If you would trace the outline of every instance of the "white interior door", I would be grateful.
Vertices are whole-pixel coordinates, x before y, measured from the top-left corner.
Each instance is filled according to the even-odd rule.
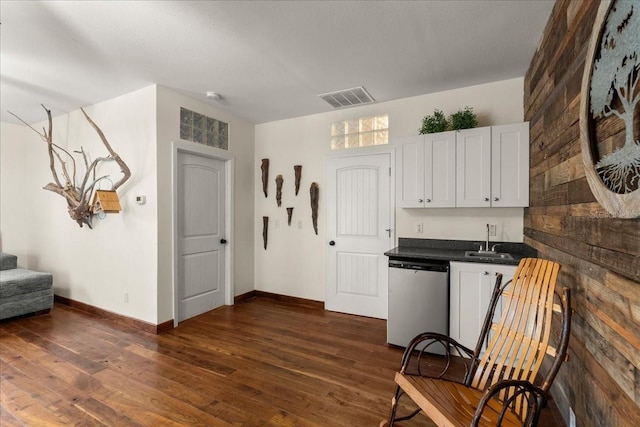
[[[225,165],[223,161],[190,153],[178,152],[177,196],[177,245],[178,255],[177,276],[178,320],[181,321],[221,306],[225,303],[225,180]]]
[[[384,253],[392,247],[391,226],[391,178],[390,173],[391,155],[387,153],[346,157],[328,159],[327,234],[328,239],[327,274],[325,308],[329,310],[386,319],[388,308],[388,262]]]

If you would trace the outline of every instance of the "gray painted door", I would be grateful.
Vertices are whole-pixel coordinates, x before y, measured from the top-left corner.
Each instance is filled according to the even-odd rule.
[[[178,178],[177,182],[178,210],[177,232],[178,240],[178,320],[181,321],[221,306],[225,303],[225,289],[224,285],[225,271],[225,253],[223,241],[225,230],[225,165],[223,161],[189,153],[178,152]]]

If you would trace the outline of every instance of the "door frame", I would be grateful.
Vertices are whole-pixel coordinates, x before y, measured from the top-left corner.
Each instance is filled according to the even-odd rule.
[[[178,160],[179,152],[223,161],[225,165],[225,235],[228,242],[225,246],[225,273],[224,284],[226,305],[234,305],[234,273],[233,268],[234,238],[233,234],[234,226],[233,208],[234,204],[234,158],[228,151],[212,147],[179,141],[173,141],[171,145],[171,202],[172,210],[171,214],[172,266],[173,310],[173,324],[174,328],[178,326],[178,278],[178,238],[177,234],[178,208],[177,204],[178,198],[177,190],[178,172]]]
[[[329,173],[329,162],[335,159],[353,157],[361,157],[373,155],[386,154],[390,156],[390,168],[389,209],[391,233],[390,238],[392,245],[396,245],[396,165],[395,161],[396,155],[396,147],[387,143],[386,145],[357,148],[334,151],[327,154],[325,161],[325,173],[327,178]],[[330,237],[325,233],[326,239],[324,256],[325,254],[325,295],[324,300],[326,305],[326,299],[329,277],[329,263],[328,250]],[[330,210],[325,207],[325,224],[329,224],[328,217]]]

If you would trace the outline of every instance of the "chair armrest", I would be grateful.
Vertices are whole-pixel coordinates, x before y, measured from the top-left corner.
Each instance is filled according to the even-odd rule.
[[[470,360],[464,362],[465,366],[465,377],[470,368],[471,363],[474,359],[474,354],[472,350],[461,344],[449,336],[433,332],[424,332],[413,338],[405,350],[402,359],[400,372],[405,373],[412,363],[417,367],[417,375],[440,378],[445,375],[451,366],[452,358],[452,349],[456,350],[462,355],[468,356]],[[438,346],[441,345],[445,350],[446,363],[442,371],[438,375],[422,374],[421,367],[420,361],[424,353],[428,352],[432,345]],[[418,350],[417,347],[424,344],[424,348]],[[459,380],[462,382],[463,378]]]
[[[550,398],[547,392],[528,381],[522,380],[503,380],[494,384],[486,390],[477,407],[471,426],[476,427],[479,425],[483,412],[488,405],[492,398],[497,397],[494,401],[503,406],[500,411],[497,425],[499,426],[505,413],[515,408],[517,412],[521,412],[528,407],[525,420],[521,421],[523,426],[536,426],[542,408]],[[497,405],[491,405],[495,410]]]

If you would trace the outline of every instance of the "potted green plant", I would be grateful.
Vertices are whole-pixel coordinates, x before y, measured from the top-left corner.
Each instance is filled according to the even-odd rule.
[[[455,113],[450,116],[450,128],[453,130],[457,130],[475,128],[478,123],[476,114],[473,112],[473,108],[468,106],[463,109],[459,110]]]
[[[447,130],[449,124],[444,113],[440,110],[435,109],[433,115],[429,115],[424,117],[422,122],[422,126],[419,130],[419,134],[424,134],[442,132]]]

